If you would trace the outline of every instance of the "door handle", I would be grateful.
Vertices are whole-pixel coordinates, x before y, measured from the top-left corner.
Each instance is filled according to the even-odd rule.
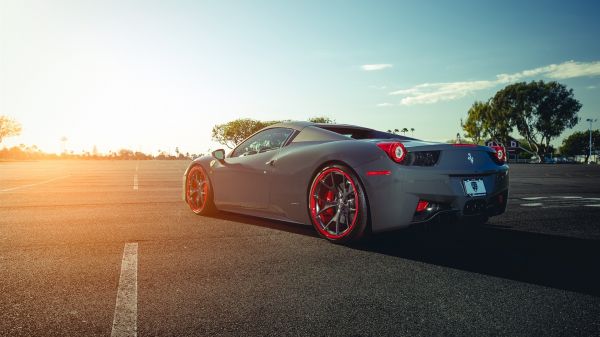
[[[273,166],[276,160],[274,159],[271,160],[265,163],[266,165]]]

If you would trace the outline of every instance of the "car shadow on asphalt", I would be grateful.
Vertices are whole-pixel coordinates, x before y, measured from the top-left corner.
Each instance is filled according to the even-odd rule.
[[[600,295],[600,241],[520,231],[494,226],[443,229],[436,228],[425,231],[419,228],[395,231],[373,235],[367,239],[347,247],[349,249],[357,249],[472,272],[597,296]],[[313,237],[319,237],[313,228],[309,226],[230,213],[220,212],[216,218]]]
[[[217,214],[209,216],[217,219],[243,223],[246,224],[272,229],[308,236],[318,237],[318,235],[312,227],[299,224],[276,220],[273,220],[262,218],[252,216],[226,212],[220,210]]]
[[[596,240],[589,240],[521,231],[489,226],[464,229],[455,228],[442,230],[436,229],[425,231],[411,229],[376,235],[362,243],[356,244],[354,248],[472,272],[550,287],[579,292],[600,297],[600,242]]]

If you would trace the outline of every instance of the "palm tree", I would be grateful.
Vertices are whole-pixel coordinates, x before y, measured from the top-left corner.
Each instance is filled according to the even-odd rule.
[[[62,151],[60,152],[65,153],[66,153],[66,144],[68,140],[69,139],[65,136],[62,136],[60,139],[61,143],[61,147]]]
[[[410,129],[411,133],[411,136],[414,136],[414,133],[415,129],[413,128]]]
[[[404,136],[405,134],[405,133],[409,131],[406,127],[401,130],[401,131],[403,134]]]

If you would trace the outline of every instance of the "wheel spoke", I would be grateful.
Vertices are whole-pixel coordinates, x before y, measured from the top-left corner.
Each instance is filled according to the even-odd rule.
[[[347,190],[346,190],[344,194],[344,198],[348,197],[349,196],[354,194],[354,189],[351,184]]]
[[[329,225],[335,220],[335,216],[324,226],[323,227],[324,230],[328,230]]]
[[[319,182],[323,185],[328,189],[335,192],[336,190],[334,186],[332,184],[331,186],[326,183],[325,180],[326,179],[324,179]]]
[[[316,214],[317,215],[319,215],[325,211],[334,207],[337,207],[337,203],[333,203],[329,204],[320,209]]]
[[[344,211],[344,215],[345,221],[347,228],[350,227],[349,209],[347,207]]]

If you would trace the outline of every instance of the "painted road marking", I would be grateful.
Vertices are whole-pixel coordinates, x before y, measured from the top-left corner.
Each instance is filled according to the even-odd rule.
[[[134,174],[133,185],[133,190],[138,190],[138,174],[137,174],[139,166],[139,161],[136,161],[136,165],[135,170],[136,173]]]
[[[138,243],[126,243],[124,247],[119,284],[116,300],[115,310],[113,324],[111,333],[111,337],[137,336],[137,261]]]
[[[553,196],[549,197],[522,197],[518,199],[525,201],[544,201],[542,202],[537,202],[521,203],[520,206],[527,207],[556,208],[581,207],[583,206],[588,207],[600,207],[597,202],[600,201],[600,198],[596,197],[568,196]]]
[[[0,190],[0,192],[7,192],[21,189],[35,186],[52,182],[58,180],[63,179],[69,177],[69,175],[65,176],[63,176],[54,178],[40,182],[36,183],[23,185],[6,189]]]

